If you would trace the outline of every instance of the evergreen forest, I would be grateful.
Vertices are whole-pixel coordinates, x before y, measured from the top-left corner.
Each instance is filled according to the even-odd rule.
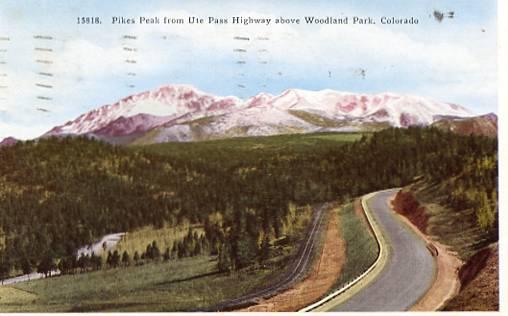
[[[6,278],[18,271],[31,271],[42,265],[52,268],[65,263],[64,258],[72,258],[79,247],[92,243],[108,233],[127,232],[145,226],[177,225],[185,221],[204,225],[205,236],[189,236],[188,243],[192,248],[154,250],[156,245],[147,246],[146,256],[170,258],[172,252],[181,252],[182,256],[205,252],[218,257],[219,270],[239,270],[269,258],[269,242],[291,233],[292,223],[300,207],[328,201],[344,201],[372,191],[406,185],[419,176],[435,183],[451,179],[458,185],[449,187],[449,204],[455,208],[474,208],[477,215],[477,224],[489,239],[497,239],[497,139],[478,136],[461,136],[431,128],[412,127],[407,129],[392,128],[370,134],[316,134],[237,139],[190,143],[171,143],[137,147],[125,147],[112,145],[84,137],[49,138],[17,143],[12,146],[0,148],[0,278]],[[141,254],[110,253],[108,265],[119,265],[138,259]]]

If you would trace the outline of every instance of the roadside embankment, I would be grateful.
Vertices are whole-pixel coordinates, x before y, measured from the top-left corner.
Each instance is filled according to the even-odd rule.
[[[461,288],[460,293],[449,302],[443,310],[448,311],[499,311],[499,254],[498,245],[497,243],[480,251],[469,260],[460,270],[459,274],[461,282]]]
[[[345,254],[345,244],[339,230],[339,218],[336,211],[331,211],[329,217],[329,221],[326,227],[323,245],[318,257],[314,259],[313,266],[306,278],[299,282],[289,289],[283,292],[265,300],[261,300],[255,305],[240,311],[271,312],[286,312],[298,310],[316,301],[330,291],[340,274],[344,264]]]

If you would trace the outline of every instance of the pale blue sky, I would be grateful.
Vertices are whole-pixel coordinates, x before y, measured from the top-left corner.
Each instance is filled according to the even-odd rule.
[[[0,4],[0,37],[9,37],[11,41],[0,41],[0,70],[0,85],[9,87],[0,89],[0,138],[10,135],[22,138],[33,137],[84,112],[133,93],[173,83],[186,83],[216,95],[234,95],[245,98],[263,91],[277,94],[288,88],[316,90],[329,88],[344,91],[375,93],[386,91],[420,95],[443,101],[462,104],[477,113],[497,112],[496,43],[496,2],[492,0],[460,1],[246,1],[22,1],[3,0]],[[110,17],[120,15],[125,17],[152,16],[241,16],[302,18],[306,16],[372,16],[376,21],[383,16],[408,17],[413,16],[421,22],[417,25],[395,26],[384,25],[314,26],[310,25],[288,26],[216,26],[162,25],[154,26],[110,25]],[[137,53],[124,52],[121,45],[133,45],[127,40],[121,40],[124,34],[137,34]],[[76,25],[77,16],[101,16],[103,25]],[[232,39],[237,35],[270,37],[269,41],[249,41],[247,45]],[[454,11],[454,18],[437,22],[431,15],[434,10],[445,12]],[[55,40],[47,43],[32,39],[37,34],[54,36]],[[34,47],[43,45],[52,48],[52,53],[37,52]],[[35,63],[36,59],[52,59],[55,63],[49,66]],[[40,77],[37,72],[54,72],[54,78]],[[36,83],[55,85],[53,90],[36,87]],[[137,59],[137,65],[126,64],[124,59]],[[247,53],[234,53],[233,48],[247,49]],[[136,77],[127,77],[126,72],[136,72]],[[49,109],[48,113],[35,110],[39,107]],[[49,96],[52,101],[36,99]],[[246,64],[238,64],[237,60],[246,60]]]

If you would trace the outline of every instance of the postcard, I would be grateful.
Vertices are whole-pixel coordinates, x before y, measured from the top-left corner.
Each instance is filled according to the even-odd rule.
[[[499,274],[498,75],[498,3],[494,1],[252,1],[7,1],[0,2],[0,313],[175,312],[311,312],[500,311]]]

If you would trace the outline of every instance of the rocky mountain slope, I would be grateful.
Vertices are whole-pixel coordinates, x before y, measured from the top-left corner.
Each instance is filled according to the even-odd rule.
[[[443,130],[447,130],[463,135],[482,135],[490,137],[497,137],[498,121],[497,115],[493,113],[488,114],[474,117],[462,118],[452,117],[454,118],[444,118],[432,123],[432,125]]]
[[[127,97],[113,104],[102,106],[60,126],[55,127],[43,136],[87,135],[115,143],[149,144],[170,141],[192,141],[244,136],[260,136],[293,133],[305,133],[321,131],[356,131],[377,130],[391,126],[404,127],[415,125],[430,125],[440,117],[469,117],[474,114],[462,106],[430,100],[422,97],[384,93],[372,95],[341,92],[332,90],[310,91],[295,89],[289,89],[276,96],[265,93],[261,93],[246,100],[230,96],[226,97],[215,96],[201,91],[189,85],[168,85],[153,91],[148,91]]]

